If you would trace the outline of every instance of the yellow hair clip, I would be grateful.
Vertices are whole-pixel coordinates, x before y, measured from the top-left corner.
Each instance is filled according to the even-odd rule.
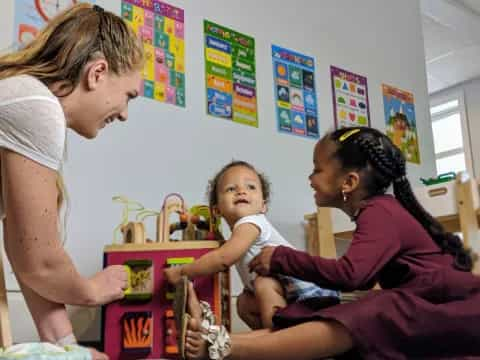
[[[358,129],[353,129],[346,132],[341,136],[339,137],[339,141],[342,142],[344,141],[351,136],[361,131],[359,130],[361,129],[356,128]]]

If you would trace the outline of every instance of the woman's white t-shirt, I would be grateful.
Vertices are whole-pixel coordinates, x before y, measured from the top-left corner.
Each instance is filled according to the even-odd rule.
[[[63,161],[66,135],[66,122],[63,109],[57,97],[49,90],[47,86],[36,78],[28,75],[19,75],[0,80],[0,148],[6,148],[56,171],[60,169]],[[0,218],[4,217],[4,210],[3,197],[0,190]]]

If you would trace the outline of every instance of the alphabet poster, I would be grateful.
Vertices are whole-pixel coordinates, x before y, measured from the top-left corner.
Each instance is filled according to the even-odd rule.
[[[386,126],[386,134],[392,141],[402,151],[405,156],[406,160],[413,163],[420,164],[420,155],[416,125],[414,102],[414,97],[411,92],[405,91],[389,85],[382,84],[382,90],[384,105],[384,111]]]
[[[256,80],[255,57],[255,42],[254,38],[206,20],[204,24],[205,70],[207,99],[207,114],[217,117],[252,126],[258,128]]]
[[[368,95],[367,78],[363,76],[332,66],[331,67],[331,75],[335,128],[349,127],[354,126],[370,126],[369,106]]]
[[[184,10],[157,0],[122,0],[122,16],[133,28],[144,43],[145,63],[143,73],[143,96],[162,102],[185,107],[185,56],[184,33]]]
[[[274,73],[274,86],[278,131],[293,134],[305,137],[315,138],[319,138],[318,116],[315,83],[315,70],[313,58],[287,49],[272,45],[272,57]]]

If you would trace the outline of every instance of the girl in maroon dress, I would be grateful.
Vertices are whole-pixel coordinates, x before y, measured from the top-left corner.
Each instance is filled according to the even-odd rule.
[[[251,270],[261,275],[283,274],[314,282],[321,286],[346,291],[370,289],[377,282],[383,290],[374,291],[354,302],[326,307],[315,301],[293,304],[278,311],[273,318],[276,331],[263,330],[228,336],[224,330],[200,324],[201,316],[191,287],[189,308],[193,315],[186,338],[188,357],[192,359],[289,359],[316,359],[350,354],[354,359],[480,359],[480,279],[471,273],[473,262],[471,254],[465,249],[457,236],[445,232],[442,227],[416,200],[406,176],[405,160],[399,149],[382,132],[369,128],[340,129],[326,135],[317,143],[314,153],[314,170],[310,178],[317,206],[340,208],[357,223],[351,244],[345,255],[337,260],[326,259],[282,246],[265,248],[250,264]],[[395,197],[384,194],[392,183]]]

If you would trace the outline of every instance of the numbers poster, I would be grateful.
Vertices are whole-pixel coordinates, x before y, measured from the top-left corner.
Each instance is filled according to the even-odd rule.
[[[363,76],[332,66],[331,67],[331,75],[335,128],[349,127],[354,126],[370,126],[369,104],[368,95],[367,78]]]
[[[395,145],[401,149],[407,161],[418,164],[420,164],[420,155],[416,125],[414,102],[414,95],[410,92],[406,91],[382,83],[382,90],[384,106],[384,113],[386,125],[386,133]]]
[[[205,67],[207,102],[207,114],[258,128],[256,80],[255,57],[255,42],[254,38],[206,20],[204,20]]]
[[[286,49],[272,45],[272,57],[274,73],[274,86],[278,131],[293,134],[305,137],[318,138],[319,133],[317,103],[316,99],[314,58]]]
[[[145,63],[143,73],[143,96],[162,102],[185,107],[185,56],[184,33],[184,10],[156,0],[122,0],[122,16],[134,29],[143,42],[145,55]]]

